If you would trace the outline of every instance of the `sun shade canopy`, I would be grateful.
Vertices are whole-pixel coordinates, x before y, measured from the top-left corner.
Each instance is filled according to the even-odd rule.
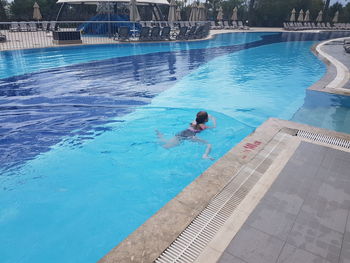
[[[57,1],[58,5],[59,3],[78,4],[83,4],[81,3],[88,4],[97,4],[101,2],[110,2],[108,3],[121,2],[128,3],[131,1],[125,0],[97,0],[99,1],[95,0],[59,0]],[[137,0],[137,3],[144,4],[144,3],[159,4],[169,5],[169,2],[166,0]]]

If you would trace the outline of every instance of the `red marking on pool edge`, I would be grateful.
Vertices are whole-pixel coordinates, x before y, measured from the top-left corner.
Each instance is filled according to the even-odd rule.
[[[253,150],[258,147],[261,143],[260,141],[254,141],[254,143],[246,143],[243,147],[250,150]]]
[[[246,148],[243,150],[243,153],[248,153],[248,154],[253,150],[257,148],[262,142],[258,141],[254,141],[253,143],[247,143],[242,147]],[[246,155],[245,155],[240,158],[244,159],[248,156]]]

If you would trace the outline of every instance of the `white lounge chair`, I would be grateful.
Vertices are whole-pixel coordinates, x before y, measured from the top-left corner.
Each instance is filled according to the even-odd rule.
[[[20,22],[19,25],[19,31],[24,32],[30,31],[29,30],[28,26],[26,22]]]
[[[237,22],[236,21],[232,21],[232,28],[234,29],[238,29],[239,28]]]
[[[230,26],[228,21],[223,21],[223,25],[224,29],[230,29]]]
[[[38,31],[37,24],[33,22],[30,22],[29,25],[29,31],[34,31],[32,32],[37,31]]]
[[[1,33],[0,34],[0,44],[2,42],[6,42],[7,39],[5,35]]]
[[[10,32],[18,32],[20,28],[19,24],[16,22],[11,22],[10,27]]]
[[[248,26],[244,25],[242,21],[238,21],[237,24],[239,29],[249,30],[248,29],[250,28]]]

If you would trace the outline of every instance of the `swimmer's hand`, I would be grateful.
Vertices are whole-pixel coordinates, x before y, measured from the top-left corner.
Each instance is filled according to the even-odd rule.
[[[215,160],[214,158],[206,154],[203,154],[202,158],[204,159]]]
[[[211,119],[211,120],[213,124],[214,125],[210,128],[216,128],[216,118],[214,116],[210,115],[208,115],[208,118]]]

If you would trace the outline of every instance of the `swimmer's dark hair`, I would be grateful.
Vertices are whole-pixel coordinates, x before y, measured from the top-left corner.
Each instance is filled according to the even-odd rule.
[[[196,116],[196,121],[195,119],[196,123],[195,124],[191,124],[192,127],[197,130],[201,130],[200,124],[203,124],[207,122],[208,120],[208,113],[205,111],[201,111],[199,112],[198,112]]]
[[[197,113],[196,118],[196,123],[198,124],[202,124],[208,121],[208,113],[205,111],[201,111]]]

